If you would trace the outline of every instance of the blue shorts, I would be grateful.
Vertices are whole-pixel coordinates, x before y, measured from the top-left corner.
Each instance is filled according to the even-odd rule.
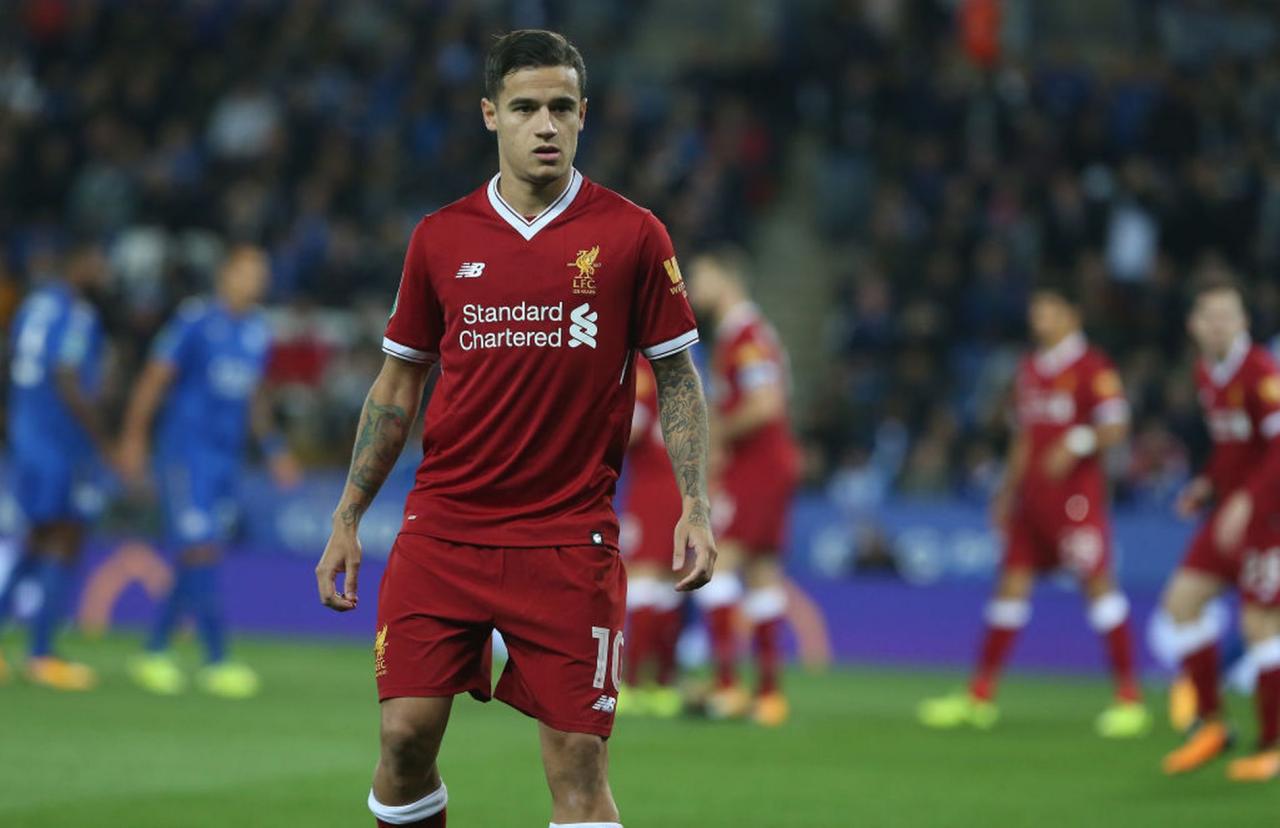
[[[100,481],[100,469],[95,459],[86,459],[82,453],[70,451],[15,451],[11,455],[11,475],[15,499],[29,525],[42,525],[61,521],[87,522],[97,517],[102,511],[104,497]]]
[[[183,548],[226,541],[235,523],[237,511],[236,485],[240,467],[239,462],[215,455],[185,454],[157,456],[156,472],[164,518],[166,542]]]

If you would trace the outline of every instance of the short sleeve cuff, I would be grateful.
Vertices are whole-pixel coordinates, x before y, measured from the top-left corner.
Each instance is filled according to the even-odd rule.
[[[687,349],[699,341],[698,330],[694,328],[681,335],[657,344],[642,348],[641,352],[646,359],[653,360],[662,359],[676,354]]]
[[[432,363],[438,359],[438,354],[411,348],[384,337],[382,344],[383,352],[402,360],[421,364]]]
[[[1096,406],[1093,412],[1093,421],[1099,425],[1112,425],[1128,423],[1130,417],[1130,411],[1128,403],[1124,398],[1114,398],[1103,402]]]

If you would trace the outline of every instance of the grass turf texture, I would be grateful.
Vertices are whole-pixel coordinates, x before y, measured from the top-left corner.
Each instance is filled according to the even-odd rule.
[[[1001,722],[993,732],[929,732],[914,723],[914,706],[920,698],[957,685],[959,676],[939,672],[857,669],[787,677],[795,716],[781,731],[766,731],[742,724],[624,719],[611,740],[613,786],[628,828],[730,826],[749,828],[865,826],[1152,826],[1259,825],[1280,823],[1277,785],[1242,787],[1225,782],[1222,763],[1184,779],[1166,780],[1157,771],[1160,754],[1176,741],[1164,725],[1137,742],[1107,743],[1092,734],[1091,719],[1109,697],[1103,681],[1013,677],[1004,686]],[[377,715],[368,647],[275,640],[242,640],[236,654],[262,671],[265,692],[250,702],[220,701],[192,691],[178,698],[155,698],[132,688],[123,670],[134,641],[116,636],[99,642],[71,640],[67,650],[101,670],[102,687],[85,695],[56,694],[15,681],[0,689],[0,825],[15,828],[91,825],[141,828],[252,826],[371,826],[364,800],[376,755]],[[484,706],[462,697],[456,704],[440,762],[450,790],[450,825],[457,828],[545,827],[550,814],[532,721],[496,702]],[[1236,699],[1234,713],[1248,741],[1254,731],[1247,703]],[[195,653],[183,648],[181,658],[194,667]],[[10,638],[5,649],[14,656],[18,642]]]

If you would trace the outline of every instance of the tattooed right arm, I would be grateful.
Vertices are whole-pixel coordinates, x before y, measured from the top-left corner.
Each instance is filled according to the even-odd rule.
[[[388,356],[366,399],[361,414],[345,489],[334,515],[335,528],[354,528],[371,503],[395,464],[404,446],[417,415],[430,366],[408,362]]]
[[[388,356],[366,399],[361,415],[348,477],[341,499],[334,513],[332,531],[316,570],[317,586],[321,603],[335,611],[344,612],[356,609],[358,602],[358,575],[362,554],[357,530],[360,520],[397,461],[418,412],[431,365],[412,363]],[[337,590],[337,577],[340,573],[345,576],[342,591]]]

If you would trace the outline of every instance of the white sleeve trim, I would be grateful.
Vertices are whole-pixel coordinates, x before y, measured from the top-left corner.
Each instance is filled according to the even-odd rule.
[[[1123,424],[1128,422],[1130,418],[1130,411],[1128,403],[1124,398],[1114,398],[1103,402],[1096,406],[1093,412],[1093,419],[1096,424],[1105,425]]]
[[[1260,424],[1259,429],[1263,437],[1269,440],[1274,438],[1280,434],[1280,411],[1275,411],[1265,417]]]
[[[660,359],[671,356],[687,349],[700,340],[696,327],[681,335],[663,342],[640,349],[642,353],[648,360]]]
[[[411,348],[384,337],[382,344],[383,352],[403,360],[418,363],[432,363],[438,359],[438,354]]]

